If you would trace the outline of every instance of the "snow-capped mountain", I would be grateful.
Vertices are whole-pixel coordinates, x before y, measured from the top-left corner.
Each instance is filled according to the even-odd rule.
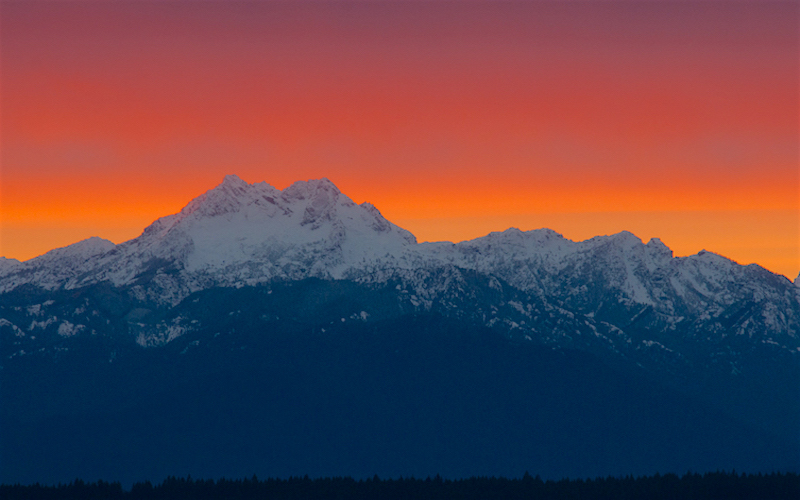
[[[94,237],[21,263],[7,258],[0,262],[0,294],[26,284],[49,290],[72,290],[105,282],[125,289],[133,299],[174,307],[192,293],[213,287],[238,287],[314,277],[329,280],[347,279],[375,285],[397,279],[416,308],[429,309],[457,291],[463,272],[474,272],[499,280],[557,310],[582,317],[604,338],[615,328],[630,330],[633,323],[647,324],[658,346],[674,343],[676,331],[717,341],[729,335],[745,335],[792,350],[799,348],[800,289],[784,277],[773,274],[756,265],[743,266],[709,251],[678,259],[658,238],[645,244],[628,231],[575,243],[548,229],[523,232],[514,228],[456,244],[445,242],[418,244],[412,234],[388,221],[370,203],[356,204],[326,179],[297,182],[281,191],[265,183],[250,184],[231,174],[220,185],[189,202],[179,213],[158,219],[134,239],[119,245]],[[534,318],[519,306],[521,317],[507,320],[509,325],[531,324]]]
[[[456,244],[445,242],[418,244],[412,234],[388,221],[370,203],[356,204],[326,179],[297,182],[281,191],[265,183],[249,184],[231,174],[218,186],[193,200],[178,213],[158,219],[134,239],[119,245],[94,237],[22,263],[5,258],[0,265],[0,294],[28,284],[44,290],[76,290],[106,282],[123,291],[131,300],[173,308],[192,293],[215,287],[238,287],[301,279],[348,280],[375,286],[396,281],[404,299],[417,311],[441,309],[460,316],[471,313],[483,323],[508,329],[509,333],[555,345],[568,344],[603,344],[619,354],[638,348],[662,358],[681,358],[681,344],[691,338],[708,342],[727,357],[728,337],[746,336],[759,343],[794,352],[800,347],[800,289],[784,277],[773,274],[756,265],[744,266],[707,251],[679,259],[657,238],[645,244],[628,231],[575,243],[548,229],[523,232],[514,228]],[[499,279],[522,296],[485,305],[465,303],[468,277],[463,273],[478,273],[497,289],[502,289]],[[142,345],[158,344],[175,338],[192,327],[160,324],[140,334]],[[541,325],[543,315],[560,317],[570,325]],[[633,331],[648,333],[633,343]],[[513,308],[499,315],[497,307],[509,309]],[[42,324],[29,317],[29,325]],[[729,361],[737,371],[735,358]]]
[[[265,183],[249,184],[232,175],[176,213],[156,220],[139,237],[117,245],[95,237],[24,262],[0,258],[0,373],[4,378],[2,411],[17,421],[44,419],[72,412],[96,418],[94,404],[107,405],[128,426],[128,394],[138,394],[143,411],[150,411],[150,391],[162,391],[170,401],[194,387],[194,376],[212,369],[236,374],[250,390],[260,391],[275,379],[294,387],[309,373],[320,373],[314,398],[327,402],[325,362],[347,373],[329,382],[346,394],[355,379],[372,395],[363,406],[394,404],[383,396],[405,384],[393,370],[400,364],[422,392],[430,376],[444,384],[433,400],[449,393],[458,407],[470,393],[430,360],[425,344],[454,367],[454,375],[481,384],[512,366],[508,376],[557,412],[572,411],[600,393],[624,406],[629,380],[650,380],[659,396],[692,408],[697,400],[772,439],[790,443],[784,456],[797,457],[796,423],[800,416],[800,286],[755,265],[743,266],[709,251],[678,258],[657,238],[645,243],[629,232],[574,242],[547,228],[525,232],[512,228],[466,242],[417,243],[413,234],[387,221],[371,203],[356,204],[326,179],[298,182],[281,191]],[[624,423],[638,429],[637,443],[649,443],[648,418],[669,426],[685,417],[665,405],[643,410],[636,401],[632,410],[644,420]],[[529,436],[525,450],[541,445],[526,426],[531,413],[543,427],[557,422],[526,402],[515,432]],[[383,393],[336,363],[345,357],[355,365],[375,363]],[[714,419],[686,416],[688,428],[714,433]],[[604,406],[608,436],[619,431],[621,412]],[[488,385],[480,398],[493,397],[500,406],[518,404],[524,394],[511,401]],[[408,417],[412,430],[428,425],[410,399]],[[566,404],[558,392],[536,392],[552,385],[582,396]],[[575,423],[589,440],[599,434],[582,416]],[[60,373],[64,383],[29,374],[34,366],[43,373]],[[231,389],[211,373],[205,375],[221,394]],[[626,450],[596,462],[630,459]],[[188,415],[222,412],[212,404]],[[485,367],[477,379],[466,359]],[[595,376],[620,386],[607,387],[587,380]],[[698,440],[696,435],[680,441],[686,450]],[[27,429],[26,439],[38,439],[38,427]],[[376,360],[359,358],[365,344],[371,354]],[[486,347],[499,358],[480,358]],[[31,455],[27,465],[36,469],[39,457]],[[243,362],[261,375],[240,370]],[[331,360],[323,355],[327,349],[338,354]],[[557,426],[553,431],[568,436],[572,433]],[[636,384],[639,396],[651,390]],[[97,369],[111,381],[98,381]],[[273,403],[286,404],[279,393]],[[287,366],[281,355],[296,360]],[[538,373],[531,381],[526,370]]]
[[[5,257],[0,264],[0,293],[26,283],[49,289],[74,288],[106,280],[118,286],[137,282],[147,270],[177,269],[193,290],[213,285],[237,285],[309,277],[329,279],[357,278],[375,281],[374,273],[449,265],[499,276],[518,288],[547,294],[546,290],[569,284],[562,281],[602,271],[609,286],[619,290],[627,303],[647,304],[669,313],[676,305],[664,297],[671,294],[698,305],[729,303],[733,298],[730,286],[745,287],[754,300],[764,300],[771,292],[746,286],[750,277],[757,277],[783,292],[789,281],[755,265],[743,266],[706,250],[686,258],[673,258],[671,250],[655,238],[646,244],[628,231],[575,243],[548,229],[523,232],[513,228],[459,244],[446,242],[417,244],[414,235],[386,220],[369,202],[357,205],[326,179],[300,181],[281,191],[265,183],[249,184],[234,175],[228,175],[220,185],[195,199],[178,213],[161,218],[146,228],[141,236],[119,245],[96,237],[52,251],[23,263]]]
[[[755,321],[769,323],[769,329],[797,338],[799,296],[785,277],[773,274],[757,265],[743,266],[712,252],[702,251],[695,255],[676,258],[668,247],[655,237],[645,244],[630,232],[624,232],[610,236],[600,236],[581,242],[572,242],[547,229],[525,232],[510,230],[450,246],[438,246],[440,259],[458,266],[497,276],[520,289],[534,292],[541,296],[558,297],[558,303],[570,309],[592,316],[609,307],[637,308],[654,312],[668,321],[680,322],[690,317],[717,317],[738,301],[748,301],[764,307],[763,314]],[[754,333],[744,323],[736,333]]]
[[[107,280],[117,286],[133,284],[148,272],[155,272],[154,280],[170,292],[161,299],[176,303],[192,291],[215,285],[236,285],[261,283],[278,278],[293,279],[314,276],[330,279],[339,279],[356,269],[369,265],[393,265],[404,258],[406,251],[417,243],[413,235],[389,222],[370,204],[357,205],[326,179],[298,182],[282,191],[263,183],[251,185],[230,174],[220,185],[193,200],[178,213],[158,219],[137,238],[114,247],[112,243],[94,238],[49,253],[20,265],[0,267],[0,291],[7,291],[27,282],[49,289],[74,288]],[[180,276],[165,280],[163,270],[180,269]]]

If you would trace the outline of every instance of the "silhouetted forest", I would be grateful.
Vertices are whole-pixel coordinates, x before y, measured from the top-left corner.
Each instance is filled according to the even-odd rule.
[[[234,480],[228,479],[210,480],[169,477],[157,486],[148,481],[134,483],[129,491],[125,491],[119,482],[98,481],[90,484],[78,479],[70,483],[55,486],[33,485],[0,485],[0,498],[7,500],[27,499],[126,500],[142,499],[197,500],[212,499],[339,500],[379,499],[383,500],[428,499],[488,500],[537,499],[557,500],[564,499],[637,499],[660,500],[724,499],[795,500],[800,498],[800,477],[797,473],[739,474],[735,472],[688,473],[681,477],[674,474],[634,477],[612,477],[580,480],[543,481],[539,476],[533,477],[527,473],[520,480],[497,477],[474,477],[467,479],[450,480],[439,477],[422,479],[409,478],[356,480],[348,477],[310,479],[297,477],[260,480],[256,477]]]

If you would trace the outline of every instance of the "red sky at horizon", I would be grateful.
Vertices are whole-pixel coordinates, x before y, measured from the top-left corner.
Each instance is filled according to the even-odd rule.
[[[710,249],[744,264],[754,262],[793,279],[800,272],[799,163],[800,87],[799,6],[796,2],[654,1],[560,2],[108,2],[3,1],[0,5],[0,181],[0,255],[24,260],[93,235],[119,242],[135,237],[154,219],[174,212],[230,174],[282,188],[297,180],[327,177],[356,202],[372,201],[388,219],[413,232],[420,241],[469,239],[513,226],[524,230],[549,227],[574,240],[629,230],[644,240],[658,236],[680,256]]]

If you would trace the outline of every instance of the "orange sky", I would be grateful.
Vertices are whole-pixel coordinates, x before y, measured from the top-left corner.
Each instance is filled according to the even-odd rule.
[[[798,4],[791,2],[642,2],[399,2],[106,2],[1,2],[0,9],[1,256],[26,259],[95,234],[119,242],[137,236],[153,219],[179,210],[188,200],[219,183],[227,172],[282,188],[296,180],[327,176],[356,202],[372,201],[389,219],[414,232],[420,240],[467,239],[512,226],[528,229],[548,226],[574,240],[628,229],[645,240],[657,235],[680,256],[706,249],[795,278],[800,270],[800,220],[798,216],[798,65]]]

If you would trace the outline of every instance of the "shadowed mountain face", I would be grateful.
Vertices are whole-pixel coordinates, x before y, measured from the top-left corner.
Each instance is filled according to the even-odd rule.
[[[229,176],[220,186],[195,199],[179,213],[156,221],[138,238],[119,245],[94,238],[25,262],[0,260],[0,419],[0,482],[68,481],[77,477],[129,481],[175,475],[211,476],[274,475],[520,475],[526,470],[551,478],[731,469],[746,471],[798,470],[800,466],[800,357],[798,287],[758,266],[742,266],[709,252],[678,259],[657,239],[644,244],[629,232],[574,243],[549,230],[523,232],[512,229],[467,242],[418,244],[410,233],[390,223],[370,204],[355,204],[326,179],[297,183],[282,191]]]

